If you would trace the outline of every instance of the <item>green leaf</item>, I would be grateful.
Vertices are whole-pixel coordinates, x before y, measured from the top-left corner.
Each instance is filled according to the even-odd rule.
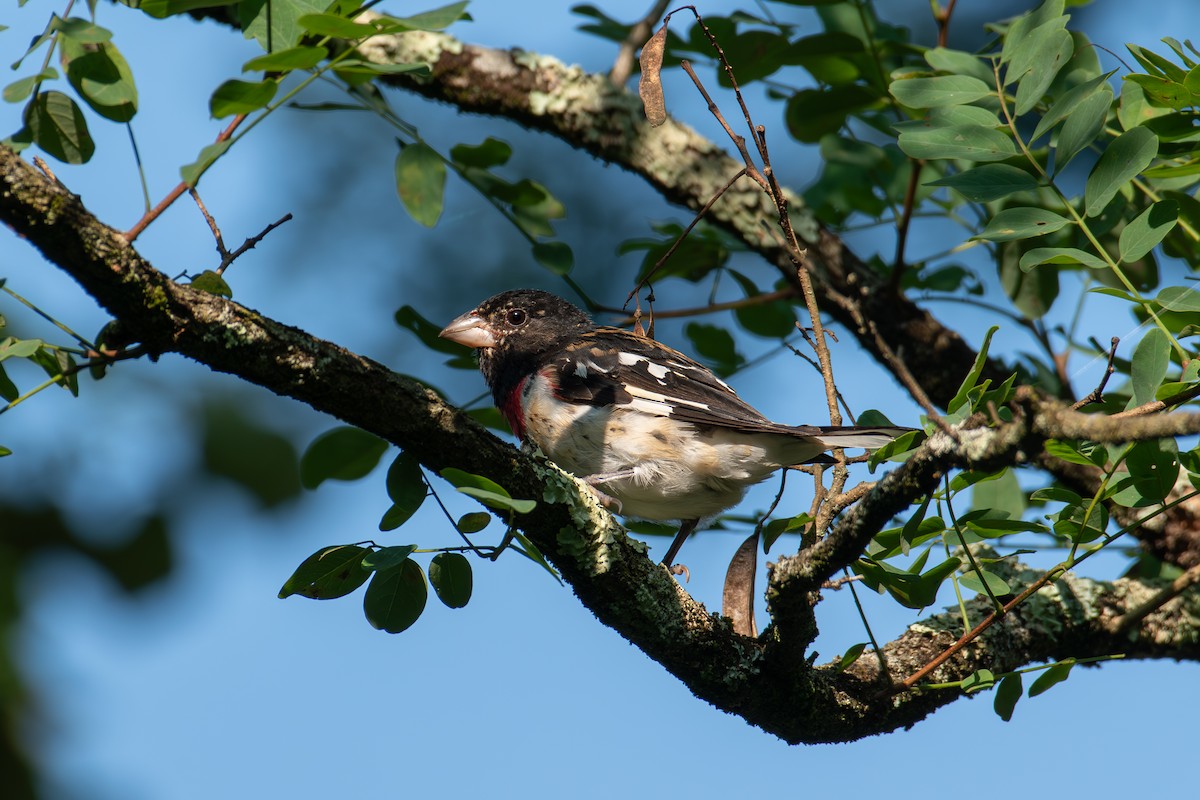
[[[0,398],[8,402],[11,402],[20,396],[19,390],[9,377],[0,363]]]
[[[510,145],[504,141],[489,137],[478,145],[470,145],[460,144],[451,148],[450,153],[451,160],[461,166],[482,169],[488,169],[508,163],[513,151]]]
[[[22,340],[10,337],[0,340],[0,362],[8,358],[28,358],[34,355],[45,343],[40,339],[30,339]]]
[[[1038,185],[1037,178],[1025,171],[1009,164],[983,164],[983,165],[933,181],[927,182],[926,186],[946,186],[954,189],[973,202],[986,202],[1002,198],[1018,192],[1036,189]]]
[[[565,243],[557,241],[537,242],[532,247],[532,253],[536,261],[551,272],[557,275],[567,275],[572,269],[574,262],[572,249]]]
[[[836,668],[839,672],[843,671],[853,664],[861,656],[868,644],[864,642],[855,644],[848,648],[839,660]]]
[[[961,687],[965,693],[970,694],[979,691],[989,689],[995,684],[995,677],[991,670],[982,669],[974,672],[967,676],[961,683]]]
[[[303,29],[313,35],[354,40],[377,34],[377,28],[373,25],[355,22],[333,14],[318,13],[316,14],[306,14],[299,17],[298,22]]]
[[[1070,220],[1046,209],[1034,207],[1019,207],[1004,209],[996,214],[981,233],[973,238],[995,241],[1006,241],[1029,238],[1054,232],[1070,224]]]
[[[1094,459],[1090,458],[1071,443],[1053,439],[1048,439],[1043,446],[1047,454],[1068,462],[1089,467],[1099,466]],[[1038,490],[1043,493],[1050,491],[1049,489]],[[1060,497],[1055,497],[1051,499],[1063,499]]]
[[[462,515],[456,524],[456,528],[461,532],[466,534],[470,534],[478,532],[486,528],[492,520],[492,516],[486,512],[470,512]]]
[[[388,470],[386,481],[387,493],[393,504],[384,515],[379,524],[379,530],[384,531],[394,530],[402,525],[420,508],[427,496],[427,488],[420,465],[416,458],[406,451],[400,453],[393,461]]]
[[[353,427],[339,427],[322,434],[313,441],[302,456],[300,465],[302,486],[313,490],[326,480],[332,479],[347,481],[360,479],[373,470],[388,447],[388,443],[374,435]]]
[[[519,513],[527,513],[536,507],[536,500],[515,500],[502,486],[483,476],[472,474],[456,468],[446,468],[440,473],[443,478],[456,487],[458,491],[474,498],[491,508]]]
[[[226,298],[232,298],[233,294],[231,288],[221,275],[212,270],[204,270],[201,274],[192,278],[190,284],[192,288]]]
[[[469,2],[463,0],[428,11],[407,17],[399,18],[384,18],[380,28],[385,31],[394,30],[392,26],[399,25],[399,30],[414,30],[437,31],[442,30],[463,17]]]
[[[1112,93],[1107,81],[1114,74],[1114,70],[1094,78],[1067,91],[1053,103],[1039,121],[1029,140],[1031,144],[1052,130],[1056,125],[1069,117],[1082,102],[1096,93],[1108,89],[1108,95],[1104,102],[1105,107],[1111,104]]]
[[[1124,76],[1124,80],[1138,85],[1152,104],[1177,110],[1183,110],[1196,103],[1196,97],[1187,87],[1180,83],[1166,78],[1152,75],[1135,74]]]
[[[1064,508],[1053,525],[1054,532],[1076,544],[1085,544],[1105,536],[1109,515],[1107,509],[1104,505],[1098,503],[1090,506],[1072,506]]]
[[[1086,204],[1085,213],[1089,218],[1100,214],[1125,183],[1137,176],[1151,164],[1158,151],[1158,138],[1152,131],[1142,125],[1123,133],[1110,143],[1097,162],[1087,180],[1084,195]]]
[[[1200,312],[1200,294],[1194,286],[1171,286],[1163,288],[1156,297],[1155,301],[1168,311],[1189,312]]]
[[[181,179],[190,186],[195,187],[203,173],[232,145],[232,140],[227,139],[207,145],[201,149],[196,161],[180,168]]]
[[[1171,344],[1166,334],[1156,326],[1151,326],[1146,332],[1134,351],[1130,375],[1133,394],[1130,402],[1132,408],[1155,400],[1155,392],[1165,376],[1170,360]]]
[[[1011,587],[1003,578],[983,568],[977,571],[972,569],[964,573],[959,580],[960,584],[971,591],[981,594],[986,594],[984,587],[984,581],[993,596],[1003,596],[1011,593]],[[983,581],[980,580],[980,573],[983,577]]]
[[[1016,705],[1023,693],[1023,681],[1020,673],[1012,673],[1007,675],[1001,680],[996,692],[993,705],[995,713],[1006,722],[1011,721]]]
[[[1040,695],[1054,686],[1066,680],[1075,663],[1073,659],[1068,660],[1052,665],[1039,676],[1033,683],[1027,693],[1030,698]]]
[[[362,567],[369,571],[382,572],[394,569],[402,565],[417,548],[416,545],[382,547],[371,551],[362,558]]]
[[[7,102],[16,103],[21,102],[31,95],[35,88],[44,81],[58,79],[58,72],[50,66],[35,74],[19,79],[7,85],[3,90],[2,97]]]
[[[1119,239],[1119,251],[1122,262],[1131,263],[1139,261],[1161,242],[1163,238],[1175,228],[1179,218],[1178,204],[1172,200],[1163,200],[1150,206],[1127,225],[1121,232]]]
[[[944,159],[960,159],[983,162],[1004,160],[1016,155],[1017,151],[1012,139],[1005,133],[992,127],[980,125],[966,125],[918,129],[905,129],[900,133],[897,143],[903,152],[913,158],[933,160]]]
[[[1015,112],[1018,116],[1026,114],[1038,104],[1062,69],[1070,60],[1074,50],[1074,42],[1070,33],[1060,27],[1046,25],[1037,30],[1027,51],[1029,69],[1021,75],[1015,99]],[[1006,79],[1014,72],[1020,72],[1025,65],[1024,59],[1019,58],[1025,53],[1019,53],[1010,64]],[[1020,67],[1013,69],[1020,59]]]
[[[691,342],[697,354],[720,376],[728,376],[745,363],[745,358],[738,353],[731,333],[724,328],[704,323],[692,323],[685,326],[685,334]]]
[[[230,5],[236,0],[141,0],[137,7],[148,15],[159,19],[194,10],[206,8],[215,8]]]
[[[105,43],[111,40],[112,35],[110,31],[87,20],[75,17],[60,18],[55,26],[62,36],[76,43],[92,45]]]
[[[278,595],[281,599],[296,594],[313,599],[331,599],[344,596],[354,591],[370,577],[370,573],[361,566],[362,559],[370,552],[367,548],[355,545],[340,545],[323,548],[306,559],[283,585]]]
[[[406,559],[399,568],[377,573],[369,584],[364,597],[364,613],[369,623],[375,628],[394,634],[406,630],[419,618],[426,605],[428,593],[424,573],[418,564],[410,559]]]
[[[68,40],[63,42],[63,57],[69,82],[92,109],[105,118],[118,122],[127,122],[135,116],[137,109],[137,93],[132,72],[128,64],[117,48],[110,42],[85,46]]]
[[[429,579],[439,599],[449,608],[462,608],[469,602],[473,588],[473,579],[472,570],[469,560],[459,553],[440,553],[432,559],[429,569]]]
[[[959,568],[961,562],[955,557],[951,557],[924,573],[918,574],[914,571],[901,570],[884,563],[867,558],[860,558],[852,567],[854,572],[863,576],[867,585],[876,590],[883,588],[898,602],[906,607],[920,610],[933,603],[942,583]],[[913,570],[918,570],[930,551],[926,550],[913,566]]]
[[[1060,502],[1079,505],[1083,503],[1082,497],[1073,491],[1062,487],[1054,486],[1050,486],[1034,491],[1030,496],[1030,500],[1041,501]],[[1085,462],[1088,460],[1080,456]]]
[[[58,91],[46,91],[38,94],[25,108],[24,123],[29,130],[34,143],[49,155],[65,163],[76,164],[86,163],[94,153],[95,145],[89,134],[82,112],[73,100]]]
[[[947,411],[952,414],[968,401],[971,391],[975,388],[987,362],[987,355],[993,335],[999,330],[999,326],[992,326],[988,330],[976,356],[975,362],[956,393],[947,406]]]
[[[804,89],[792,95],[788,100],[785,111],[785,122],[792,136],[802,142],[815,143],[827,134],[835,133],[842,128],[850,114],[860,112],[879,103],[879,96],[872,90],[855,83],[822,89]]]
[[[276,0],[241,0],[234,10],[244,35],[253,38],[263,50],[269,53],[280,52],[300,43],[306,32],[299,22],[300,18],[306,14],[326,11],[330,5],[330,0],[287,0],[283,2]]]
[[[1014,469],[1003,469],[993,477],[976,483],[971,496],[972,509],[986,509],[992,512],[989,516],[1007,515],[1008,519],[1019,519],[1026,509],[1025,491],[1021,488]]]
[[[768,303],[742,307],[735,310],[735,317],[742,328],[756,335],[778,340],[786,337],[795,331],[796,314],[793,308],[788,302],[780,300]],[[737,281],[748,299],[757,296],[761,293],[755,283],[738,271],[730,270],[727,273]]]
[[[1019,265],[1021,270],[1027,272],[1042,264],[1079,265],[1095,269],[1104,269],[1109,266],[1104,260],[1092,254],[1077,248],[1063,247],[1051,247],[1047,248],[1036,248],[1026,251],[1020,258]]]
[[[506,494],[501,494],[478,488],[467,486],[456,489],[461,493],[474,498],[489,508],[523,514],[531,512],[538,503],[534,500],[522,500],[512,498]]]
[[[1078,153],[1091,144],[1097,138],[1104,126],[1112,103],[1113,96],[1111,88],[1104,84],[1099,91],[1084,98],[1066,118],[1055,145],[1054,172],[1059,174]]]
[[[1006,64],[1021,55],[1022,51],[1029,46],[1034,34],[1045,25],[1061,26],[1066,0],[1047,0],[1042,5],[1020,17],[1011,25],[1005,39],[1001,55],[1001,63]],[[1011,76],[1011,80],[1018,79],[1024,70],[1009,70],[1017,73]]]
[[[296,46],[252,58],[243,65],[242,71],[284,72],[294,70],[307,70],[315,67],[328,57],[328,52],[326,48],[321,46]]]
[[[420,142],[402,147],[395,161],[395,176],[398,193],[406,209],[414,220],[425,227],[434,227],[442,213],[446,175],[446,167],[440,156],[426,144]]]
[[[768,553],[771,547],[778,538],[785,533],[803,530],[812,521],[812,517],[805,512],[792,517],[773,519],[763,528],[762,540],[763,552]]]
[[[1166,438],[1159,440],[1141,441],[1132,445],[1121,468],[1117,473],[1117,478],[1128,477],[1130,481],[1111,497],[1112,501],[1124,507],[1142,508],[1160,503],[1166,499],[1176,482],[1180,468],[1178,449],[1173,439]]]
[[[985,82],[977,78],[963,75],[948,75],[935,77],[902,79],[892,82],[889,88],[891,95],[901,104],[915,108],[931,108],[966,104],[992,95],[993,91]]]
[[[441,328],[420,315],[412,306],[405,305],[398,309],[393,317],[399,326],[408,330],[415,334],[425,347],[436,352],[452,355],[458,357],[471,356],[472,349],[438,336]]]
[[[961,51],[938,47],[925,51],[924,56],[927,63],[932,67],[938,70],[959,75],[969,75],[978,79],[989,86],[989,93],[994,85],[995,78],[990,66],[984,59],[977,55]]]
[[[211,115],[216,119],[239,114],[247,114],[267,106],[274,97],[278,89],[278,83],[271,78],[258,82],[248,82],[235,79],[225,81],[215,90],[209,102]]]

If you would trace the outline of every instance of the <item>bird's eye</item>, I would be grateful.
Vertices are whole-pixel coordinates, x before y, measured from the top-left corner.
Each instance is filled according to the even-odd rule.
[[[515,327],[520,326],[526,323],[528,319],[527,313],[523,309],[515,308],[509,310],[506,315],[506,320],[508,324]]]

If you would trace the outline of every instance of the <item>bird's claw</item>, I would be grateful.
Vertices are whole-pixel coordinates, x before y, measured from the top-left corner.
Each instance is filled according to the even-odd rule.
[[[601,505],[612,513],[621,515],[623,506],[620,500],[605,493],[594,485],[588,482],[591,490]]]
[[[685,583],[690,582],[690,573],[687,567],[681,564],[674,564],[666,568],[675,576],[684,576]]]

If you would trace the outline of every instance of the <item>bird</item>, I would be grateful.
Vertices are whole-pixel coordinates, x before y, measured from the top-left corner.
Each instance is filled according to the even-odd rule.
[[[701,525],[740,502],[749,487],[785,467],[831,461],[824,451],[836,448],[879,448],[910,428],[891,426],[793,426],[773,422],[740,398],[732,388],[703,365],[654,339],[613,327],[597,325],[584,311],[554,294],[536,289],[514,289],[492,296],[446,325],[439,336],[476,350],[480,369],[495,403],[519,440],[535,445],[555,464],[589,484],[608,506],[622,515],[654,521],[678,521],[681,527],[661,563],[676,574],[684,574],[673,562],[686,539]]]

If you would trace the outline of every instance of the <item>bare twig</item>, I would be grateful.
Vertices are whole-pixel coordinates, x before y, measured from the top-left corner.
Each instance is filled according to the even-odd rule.
[[[681,309],[662,310],[654,312],[655,318],[686,318],[724,311],[749,308],[781,300],[795,299],[797,292],[790,288],[777,291],[750,296],[736,300],[711,303],[703,306]],[[612,323],[618,326],[626,326],[635,323],[635,318],[631,316]],[[618,309],[608,309],[603,307],[598,310],[620,313]]]
[[[1127,633],[1147,616],[1181,594],[1189,588],[1200,582],[1200,563],[1188,569],[1170,584],[1141,605],[1131,610],[1117,620],[1115,627],[1116,632],[1120,634]]]
[[[898,291],[901,282],[907,267],[907,262],[905,253],[912,217],[915,210],[917,190],[921,173],[925,162],[920,159],[909,159],[910,175],[906,190],[900,219],[897,225],[897,240],[890,284],[892,291]]]
[[[625,305],[642,289],[674,253],[694,228],[708,212],[720,197],[738,180],[747,174],[747,170],[742,170],[733,176],[696,214],[690,223],[661,258],[657,261],[653,267],[638,283],[626,298]]]
[[[290,211],[278,220],[270,224],[262,231],[258,234],[245,240],[242,245],[223,259],[221,264],[216,271],[218,275],[222,274],[227,268],[234,261],[247,251],[254,248],[263,238],[276,228],[294,218]]]
[[[939,47],[948,47],[949,26],[954,9],[956,4],[956,0],[948,0],[947,6],[943,9],[935,6],[934,11],[934,19],[937,25],[938,33],[937,39]]]
[[[1105,371],[1098,386],[1088,395],[1071,406],[1072,410],[1078,410],[1090,404],[1103,402],[1103,392],[1109,380],[1115,371],[1114,362],[1116,352],[1120,339],[1116,336],[1112,337]]]

